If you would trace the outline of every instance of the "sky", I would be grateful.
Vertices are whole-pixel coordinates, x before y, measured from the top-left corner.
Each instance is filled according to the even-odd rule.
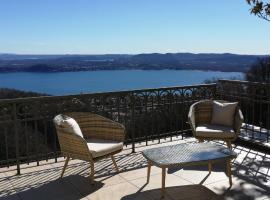
[[[37,54],[122,54],[182,52],[201,53],[226,53],[249,54],[270,54],[270,23],[250,14],[250,9],[245,0],[0,0],[0,53]]]

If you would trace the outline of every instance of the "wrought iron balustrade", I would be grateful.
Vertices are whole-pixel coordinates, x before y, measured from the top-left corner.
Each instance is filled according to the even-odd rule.
[[[243,138],[254,141],[267,145],[270,147],[269,143],[270,127],[270,84],[262,83],[258,83],[245,81],[227,80],[220,80],[217,86],[217,96],[221,99],[232,101],[238,101],[244,116],[244,122],[245,122],[241,136]]]
[[[4,100],[0,100],[0,166],[4,166],[17,165],[18,174],[20,171],[20,164],[36,161],[38,166],[41,160],[46,160],[53,157],[56,161],[60,155],[57,137],[52,120],[57,114],[61,113],[79,111],[96,113],[108,117],[125,125],[127,131],[126,144],[132,144],[132,150],[135,151],[135,142],[147,142],[152,140],[170,137],[177,135],[182,136],[186,133],[190,132],[190,128],[187,123],[187,117],[190,105],[195,102],[204,99],[221,99],[231,101],[238,101],[243,112],[245,120],[241,137],[248,138],[261,144],[269,144],[270,124],[270,84],[253,83],[242,81],[238,81],[220,80],[217,84],[207,84],[188,86],[148,89],[127,91],[100,93],[63,96],[39,97]]]
[[[20,164],[36,161],[39,166],[39,161],[54,158],[57,162],[57,157],[60,155],[57,137],[52,121],[55,115],[60,113],[80,111],[97,113],[124,124],[127,130],[126,144],[132,144],[132,150],[135,151],[135,142],[142,141],[146,142],[150,140],[177,135],[181,135],[190,130],[187,120],[187,115],[190,105],[194,102],[203,99],[215,98],[216,90],[216,84],[205,84],[201,85],[137,90],[128,91],[86,94],[63,96],[39,97],[4,100],[0,100],[0,165],[3,166],[17,165],[18,174],[20,171]]]

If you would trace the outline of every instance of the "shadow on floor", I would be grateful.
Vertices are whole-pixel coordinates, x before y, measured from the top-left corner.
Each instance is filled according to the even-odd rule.
[[[241,182],[237,187],[229,188],[221,188],[217,190],[219,190],[218,193],[222,194],[223,198],[227,200],[250,200],[261,199],[265,199],[267,195],[269,198],[270,193],[267,191],[261,188],[257,188],[248,186],[248,183],[244,182]]]
[[[201,185],[187,185],[183,186],[166,187],[165,197],[161,198],[161,190],[159,189],[147,190],[148,191],[139,192],[126,196],[120,199],[123,200],[140,199],[140,196],[153,197],[151,198],[157,199],[162,199],[167,200],[165,199],[178,200],[223,200],[223,197],[219,196],[212,191],[206,187]]]
[[[36,169],[30,172],[24,172],[19,176],[7,176],[0,178],[0,200],[19,200],[19,196],[23,199],[36,199],[40,200],[51,199],[66,199],[77,200],[97,191],[103,186],[102,182],[107,178],[116,175],[112,163],[110,159],[104,159],[95,164],[96,173],[94,177],[100,180],[93,187],[89,183],[89,163],[85,162],[74,163],[69,165],[64,179],[58,179],[64,163],[52,164],[52,167],[48,169]],[[232,161],[234,183],[231,189],[219,187],[213,191],[225,197],[225,199],[244,199],[251,200],[266,196],[270,196],[270,156],[266,154],[238,146],[234,148],[239,154],[239,159]],[[177,197],[179,199],[203,199],[205,194],[208,194],[208,189],[201,185],[193,185],[191,186],[183,186],[167,188],[171,197]],[[115,156],[120,170],[124,172],[142,168],[146,166],[146,161],[140,152],[129,154],[122,154]],[[199,166],[179,168],[172,168],[168,169],[168,173],[174,173],[179,170],[185,170],[208,171],[208,167],[206,166]],[[137,195],[146,194],[155,194],[158,198],[160,195],[160,190],[154,190],[141,192],[141,188],[137,193],[121,198],[125,200],[134,198],[139,199]],[[221,172],[225,171],[225,163],[217,163],[213,165],[213,171]],[[15,191],[11,191],[10,187],[6,183],[12,184]],[[198,193],[202,196],[197,197]],[[218,198],[213,196],[213,199]]]
[[[100,182],[96,182],[92,186],[88,177],[77,175],[71,175],[66,177],[54,180],[35,186],[28,184],[16,188],[16,194],[9,195],[0,197],[1,200],[11,200],[28,199],[49,200],[47,199],[54,200],[64,199],[67,200],[78,200],[102,188],[104,184]],[[82,185],[86,186],[79,191],[77,187]]]
[[[204,171],[208,171],[208,166],[206,165],[199,165],[197,166],[180,167],[172,167],[168,169],[168,173],[171,174],[172,174],[178,171],[184,169],[182,170],[187,170]],[[212,171],[217,172],[225,172],[226,170],[226,163],[224,162],[218,162],[220,163],[216,163],[212,164]]]
[[[233,172],[233,177],[235,177],[239,183],[238,182],[237,187],[227,188],[220,188],[217,190],[219,194],[223,195],[225,199],[242,200],[242,199],[246,200],[265,199],[265,197],[270,197],[270,191],[269,176],[266,171],[266,173],[260,173],[259,171],[260,167],[258,167],[250,168],[251,165],[256,166],[259,164],[261,167],[265,164],[264,163],[263,161],[257,161],[248,159],[250,158],[245,158],[240,166],[238,163],[234,163],[235,167],[234,171]],[[269,173],[269,166],[267,170]]]

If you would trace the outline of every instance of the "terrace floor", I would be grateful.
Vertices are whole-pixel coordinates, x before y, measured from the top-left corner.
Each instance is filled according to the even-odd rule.
[[[172,144],[186,142],[194,142],[195,140],[191,138],[181,140],[174,137],[173,141],[163,140],[160,145],[155,141],[151,142],[148,147],[143,143],[137,145],[136,152],[131,154],[131,150],[129,146],[120,154],[116,155],[116,160],[122,173],[117,174],[114,172],[111,160],[107,159],[102,160],[96,164],[95,185],[89,185],[89,167],[88,163],[77,160],[72,160],[67,169],[64,178],[59,178],[64,162],[63,157],[56,163],[52,160],[41,162],[40,166],[36,166],[36,163],[22,166],[21,175],[16,176],[16,171],[12,167],[8,169],[4,168],[0,168],[0,199],[10,200],[47,199],[66,199],[75,200],[80,199],[103,200],[147,200],[160,199],[161,175],[161,169],[152,166],[150,182],[146,185],[146,160],[142,157],[141,152],[143,149]],[[225,168],[223,163],[213,165],[213,171],[209,175],[207,166],[197,167],[175,168],[168,169],[166,180],[166,195],[164,199],[174,200],[193,199],[207,200],[212,199],[232,199],[257,200],[270,199],[270,155],[251,150],[240,146],[234,146],[234,150],[239,154],[237,159],[233,160],[233,186],[229,189],[229,182],[227,177],[224,172]]]

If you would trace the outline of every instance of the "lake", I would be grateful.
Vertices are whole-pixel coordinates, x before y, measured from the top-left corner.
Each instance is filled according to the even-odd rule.
[[[237,72],[224,72],[210,71],[188,70],[162,70],[158,71],[154,70],[117,70],[113,71],[93,71],[46,73],[28,73],[24,72],[8,73],[0,73],[0,87],[13,88],[21,90],[39,92],[54,95],[61,95],[87,93],[113,91],[137,89],[162,87],[177,86],[190,85],[203,83],[204,80],[214,77],[227,79],[231,77],[235,77],[239,79],[243,79],[243,73]]]

